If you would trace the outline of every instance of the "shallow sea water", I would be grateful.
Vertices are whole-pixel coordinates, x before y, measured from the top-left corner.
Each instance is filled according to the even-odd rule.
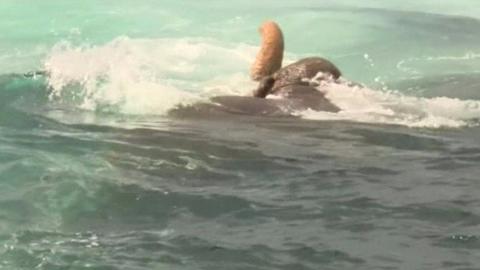
[[[446,4],[435,1],[362,1],[259,1],[255,2],[131,1],[47,1],[5,0],[0,3],[0,173],[0,269],[135,269],[440,269],[471,270],[480,268],[480,201],[478,197],[480,164],[480,5],[466,0]],[[235,114],[190,114],[174,117],[167,112],[180,104],[190,104],[217,95],[245,95],[256,86],[248,80],[248,68],[259,46],[258,25],[265,19],[275,19],[282,26],[286,39],[286,63],[310,55],[325,56],[339,65],[346,79],[364,86],[328,85],[325,94],[343,110],[338,114],[302,111],[297,118]],[[47,69],[49,77],[24,78],[23,73]]]

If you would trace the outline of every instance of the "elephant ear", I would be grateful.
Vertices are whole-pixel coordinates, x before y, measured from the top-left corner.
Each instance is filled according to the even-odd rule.
[[[264,98],[270,93],[273,86],[275,82],[275,78],[274,80],[273,76],[267,76],[260,80],[260,81],[258,86],[256,90],[254,90],[253,95],[254,97],[263,98]]]

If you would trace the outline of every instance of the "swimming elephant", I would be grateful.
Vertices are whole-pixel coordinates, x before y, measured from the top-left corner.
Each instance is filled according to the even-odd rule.
[[[303,99],[305,98],[317,100],[312,104],[311,100],[306,100],[302,103],[311,105],[306,107],[315,110],[338,111],[339,109],[324,97],[322,93],[315,89],[316,83],[311,81],[320,71],[325,76],[329,76],[336,80],[342,75],[340,70],[331,62],[321,57],[313,57],[305,58],[281,68],[283,58],[284,43],[282,31],[276,22],[268,21],[263,23],[259,30],[262,37],[261,47],[250,70],[250,76],[252,80],[259,81],[259,86],[253,92],[253,96],[259,98],[264,98],[270,94],[282,96],[284,98],[290,98]],[[304,91],[307,93],[299,93]]]
[[[251,79],[259,82],[257,89],[253,92],[253,96],[219,96],[210,98],[209,102],[198,103],[188,106],[180,106],[169,113],[178,116],[189,116],[233,114],[280,116],[293,116],[296,112],[308,109],[319,111],[337,112],[341,110],[329,101],[324,94],[316,89],[317,83],[310,81],[320,72],[337,80],[341,75],[340,70],[332,63],[324,58],[316,57],[305,58],[282,68],[284,45],[283,35],[281,30],[275,22],[267,21],[259,29],[262,39],[261,47],[254,62],[251,67],[250,72]],[[264,99],[268,94],[280,96],[282,98]]]

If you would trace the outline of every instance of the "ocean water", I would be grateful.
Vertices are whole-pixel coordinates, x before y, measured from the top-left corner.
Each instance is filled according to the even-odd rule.
[[[322,0],[202,1],[129,1],[1,0],[0,13],[0,269],[125,269],[129,270],[184,269],[442,269],[469,270],[480,269],[480,61],[480,6],[475,0],[331,1]],[[344,75],[342,84],[326,83],[321,91],[342,110],[338,113],[296,111],[294,117],[248,115],[235,113],[171,115],[170,111],[221,95],[247,95],[257,85],[249,80],[248,69],[259,47],[258,25],[269,18],[278,22],[284,31],[287,63],[309,56],[324,56],[339,66]],[[23,76],[33,71],[47,71],[49,76]]]

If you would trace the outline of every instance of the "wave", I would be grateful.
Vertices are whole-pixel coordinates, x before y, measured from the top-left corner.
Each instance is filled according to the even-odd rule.
[[[243,70],[254,56],[256,48],[247,45],[221,46],[212,41],[200,39],[131,39],[122,36],[102,46],[84,47],[73,47],[67,43],[58,44],[47,58],[44,66],[49,74],[48,84],[52,90],[51,100],[76,100],[77,105],[84,109],[95,110],[108,110],[114,108],[122,113],[133,114],[164,114],[170,109],[181,104],[189,104],[216,95],[226,94],[241,95],[253,89],[254,85]]]
[[[455,128],[478,125],[478,119],[480,119],[480,101],[474,100],[461,100],[457,98],[441,97],[434,97],[430,98],[409,96],[393,90],[374,90],[364,86],[355,84],[345,80],[340,83],[325,82],[320,85],[319,90],[324,92],[327,98],[340,108],[341,112],[335,113],[319,112],[310,110],[301,111],[296,113],[301,117],[314,120],[345,120],[358,122],[403,125],[410,127],[426,127],[431,128],[450,127]]]
[[[248,95],[256,85],[248,78],[248,67],[254,58],[257,47],[244,44],[226,44],[210,39],[169,38],[159,39],[133,39],[121,37],[103,45],[74,47],[67,43],[61,43],[55,46],[45,62],[45,68],[49,73],[48,84],[51,89],[50,102],[68,102],[83,109],[98,111],[112,111],[128,114],[143,114],[164,115],[176,107],[206,100],[216,95]],[[295,112],[296,115],[306,119],[321,120],[344,120],[361,122],[403,125],[411,127],[460,127],[476,125],[480,116],[480,100],[462,100],[452,97],[416,97],[389,90],[376,90],[363,86],[355,85],[345,80],[340,83],[325,82],[319,87],[331,101],[343,110],[338,113],[319,112],[308,110]],[[287,54],[287,62],[297,58],[291,54]]]

